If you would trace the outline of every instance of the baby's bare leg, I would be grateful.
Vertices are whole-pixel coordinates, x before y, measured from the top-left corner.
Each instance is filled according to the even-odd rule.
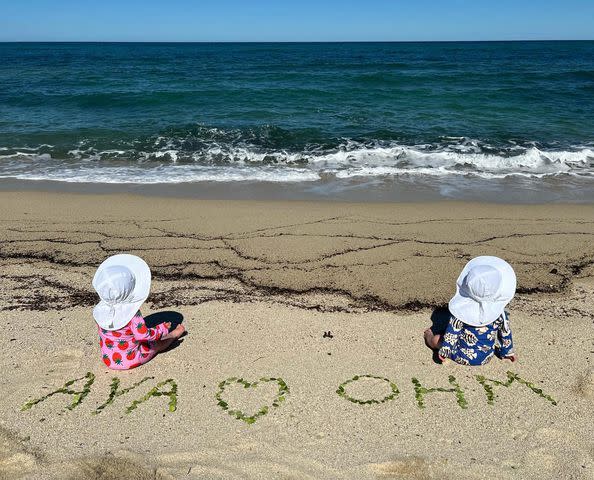
[[[431,331],[431,327],[425,330],[424,335],[425,342],[428,347],[433,350],[437,350],[440,348],[443,336],[439,334],[435,334]]]
[[[172,331],[163,336],[161,340],[157,341],[155,346],[157,353],[162,352],[166,350],[173,342],[179,338],[184,334],[185,330],[184,326],[180,324]]]
[[[155,344],[155,348],[158,354],[159,353],[164,351],[177,339],[173,338],[167,338],[169,339],[164,339],[156,341]]]

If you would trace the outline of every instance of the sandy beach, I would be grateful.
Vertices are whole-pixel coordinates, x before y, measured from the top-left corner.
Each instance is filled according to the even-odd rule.
[[[222,201],[123,195],[92,195],[31,192],[0,192],[0,345],[0,478],[106,478],[271,479],[594,478],[594,341],[594,205],[501,205],[457,202],[407,203],[366,203]],[[421,336],[454,292],[456,277],[469,258],[485,254],[504,257],[518,274],[518,294],[509,307],[519,362],[494,361],[482,368],[435,363]],[[142,256],[153,272],[152,292],[142,314],[172,311],[182,314],[189,333],[176,347],[134,371],[114,372],[101,363],[96,326],[90,312],[97,298],[91,287],[92,274],[104,258],[122,251]],[[108,400],[114,377],[120,380],[120,390],[143,382],[98,410]],[[69,386],[76,395],[57,393],[23,411],[23,406],[81,378]],[[159,395],[133,404],[157,386]],[[476,375],[510,384],[500,386]],[[426,391],[435,387],[457,391]]]

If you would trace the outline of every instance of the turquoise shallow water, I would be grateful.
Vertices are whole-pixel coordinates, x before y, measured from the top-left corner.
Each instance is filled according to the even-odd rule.
[[[329,192],[354,184],[373,190],[386,184],[431,185],[448,197],[485,184],[551,191],[551,199],[579,199],[594,196],[594,49],[594,42],[490,42],[486,43],[341,43],[319,44],[106,44],[48,43],[0,44],[0,178],[105,183],[284,182],[329,186]]]

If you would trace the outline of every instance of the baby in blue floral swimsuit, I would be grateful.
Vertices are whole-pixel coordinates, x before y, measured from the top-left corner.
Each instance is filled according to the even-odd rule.
[[[512,335],[508,315],[504,310],[515,294],[516,286],[516,276],[511,266],[499,257],[481,256],[473,259],[465,266],[457,281],[457,290],[455,296],[449,302],[450,319],[444,335],[434,334],[429,328],[425,332],[425,341],[430,348],[437,350],[440,360],[450,359],[462,365],[483,365],[490,361],[495,353],[501,358],[506,358],[515,363],[517,356],[513,350]]]

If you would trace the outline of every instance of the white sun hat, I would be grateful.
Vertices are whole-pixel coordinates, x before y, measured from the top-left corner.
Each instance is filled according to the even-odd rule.
[[[94,308],[93,313],[94,319],[100,327],[106,330],[117,330],[123,327],[131,320],[148,297],[150,291],[151,277],[150,269],[144,260],[136,256],[128,254],[119,254],[108,258],[100,265],[95,274],[92,283],[101,300]]]
[[[468,262],[458,278],[456,293],[449,303],[449,310],[451,314],[466,324],[479,327],[490,324],[504,313],[504,309],[515,295],[517,279],[514,270],[507,262],[500,258],[492,256],[479,256]]]

